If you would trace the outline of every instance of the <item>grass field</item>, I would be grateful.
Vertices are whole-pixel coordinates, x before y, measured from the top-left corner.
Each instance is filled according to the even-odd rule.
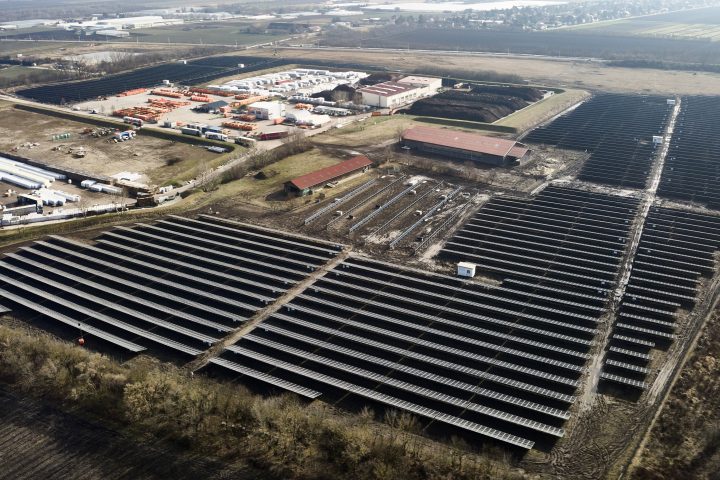
[[[432,126],[440,128],[446,127],[490,135],[498,135],[498,133],[485,128],[485,124],[479,123],[410,115],[400,114],[392,116],[369,117],[365,120],[340,129],[332,129],[319,135],[313,136],[312,141],[316,144],[332,146],[341,146],[351,148],[374,148],[380,146],[385,142],[389,143],[398,139],[400,134],[403,130],[417,125]]]
[[[495,125],[507,126],[515,128],[520,132],[524,131],[551,118],[559,113],[589,96],[588,91],[578,90],[567,90],[567,91],[547,97],[526,108],[517,111],[495,122]]]
[[[298,202],[287,202],[280,194],[283,189],[284,183],[294,178],[337,163],[343,159],[326,154],[317,148],[304,153],[288,157],[261,170],[270,178],[260,179],[250,176],[222,185],[207,197],[202,199],[203,204],[217,201],[226,200],[232,202],[240,201],[244,203],[263,208],[280,208],[294,205]]]
[[[75,42],[68,42],[64,43],[54,42],[32,42],[24,41],[0,40],[0,55],[15,55],[19,53],[26,55],[34,55],[55,54],[64,48],[70,48],[78,44]]]
[[[29,67],[17,66],[11,66],[6,68],[0,68],[0,79],[4,79],[13,80],[33,72],[43,71],[39,69],[33,69]]]

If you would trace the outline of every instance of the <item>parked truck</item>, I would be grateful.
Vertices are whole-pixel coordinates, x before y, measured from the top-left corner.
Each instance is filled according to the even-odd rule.
[[[184,127],[182,128],[181,129],[181,133],[185,135],[188,135],[200,137],[202,136],[202,132],[200,130],[193,128],[188,127]]]
[[[226,141],[228,140],[228,136],[219,132],[207,131],[205,135],[206,138],[209,139],[222,141]]]
[[[259,139],[263,141],[280,139],[288,137],[289,133],[286,131],[280,131],[276,132],[272,132],[264,133],[259,136]]]

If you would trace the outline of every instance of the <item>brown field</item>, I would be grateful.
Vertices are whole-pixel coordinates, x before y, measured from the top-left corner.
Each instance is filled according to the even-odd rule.
[[[96,175],[110,176],[122,172],[136,172],[144,175],[139,181],[151,184],[161,184],[176,180],[191,178],[197,174],[197,169],[211,166],[223,157],[192,145],[140,135],[133,140],[116,144],[107,137],[95,138],[88,135],[81,135],[82,130],[92,125],[24,111],[16,110],[6,105],[0,116],[0,151],[9,152],[17,148],[16,154],[59,168],[85,172]],[[67,148],[77,148],[83,147],[87,155],[83,158],[76,158],[67,153]],[[65,140],[51,141],[51,136],[70,132],[72,138]],[[28,142],[40,144],[31,148],[22,146]]]
[[[359,50],[350,53],[346,50],[279,49],[278,54],[299,63],[308,62],[313,59],[347,61],[349,57],[355,62],[371,65],[390,65],[395,69],[411,69],[424,67],[436,67],[440,61],[444,69],[456,68],[460,70],[474,69],[495,71],[499,73],[520,75],[531,83],[573,88],[621,92],[630,92],[664,94],[703,94],[720,91],[720,74],[700,72],[673,71],[649,69],[632,69],[606,66],[596,62],[576,62],[561,60],[556,61],[552,60],[459,54],[398,52],[366,52]],[[266,49],[246,51],[246,54],[272,56],[272,50]]]

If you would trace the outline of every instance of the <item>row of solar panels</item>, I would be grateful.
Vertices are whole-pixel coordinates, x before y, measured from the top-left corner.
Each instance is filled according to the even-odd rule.
[[[609,382],[643,389],[647,387],[646,379],[649,372],[650,353],[653,348],[665,349],[686,326],[679,322],[682,313],[691,311],[694,305],[697,288],[702,279],[712,277],[716,269],[715,255],[720,248],[720,217],[664,208],[653,207],[648,216],[633,264],[633,268],[617,317],[603,369],[602,378]]]
[[[496,198],[489,202],[446,243],[441,253],[443,258],[455,261],[470,261],[482,265],[483,269],[504,278],[511,278],[562,290],[561,299],[589,305],[603,305],[608,292],[614,283],[617,268],[624,251],[628,232],[638,205],[637,200],[551,186],[531,200]]]
[[[587,181],[621,187],[645,188],[656,154],[656,148],[651,137],[662,135],[670,117],[672,108],[664,97],[615,94],[599,94],[547,125],[534,130],[524,138],[526,142],[552,145],[560,148],[587,151],[590,155],[577,178]]]
[[[607,142],[611,144],[613,139],[622,138],[651,140],[652,136],[661,133],[671,110],[664,97],[602,93],[594,96],[577,107],[556,119],[550,124],[536,128],[523,139],[529,143],[548,144],[563,148],[592,151]]]
[[[446,276],[425,273],[351,256],[300,294],[211,363],[242,373],[247,368],[322,394],[333,401],[351,393],[387,407],[397,407],[441,423],[468,430],[524,448],[531,448],[536,441],[546,441],[563,436],[562,423],[569,418],[569,409],[589,354],[594,328],[579,327],[577,323],[595,324],[599,312],[591,307],[596,316],[564,310],[565,305],[521,285],[506,286],[483,285]],[[243,374],[268,384],[267,378]]]
[[[468,430],[524,448],[560,437],[589,355],[599,318],[603,313],[637,204],[635,200],[551,186],[532,202],[504,199],[491,202],[480,210],[483,221],[497,221],[498,229],[483,230],[491,243],[503,245],[487,256],[497,261],[504,254],[515,260],[515,271],[506,275],[505,263],[482,263],[482,267],[506,277],[502,285],[463,281],[457,278],[420,272],[352,256],[320,278],[212,363],[264,382],[289,382],[331,401],[343,400],[348,393],[390,407],[397,407],[438,422]],[[476,237],[474,219],[458,235],[457,244]],[[243,373],[246,369],[262,373],[263,378]]]
[[[101,235],[94,246],[55,236],[6,255],[0,262],[0,298],[15,310],[21,310],[34,317],[68,326],[133,352],[160,346],[189,355],[197,355],[283,293],[293,284],[337,254],[338,246],[273,234],[257,228],[222,222],[206,216],[198,220],[171,217],[152,225],[141,225],[134,228],[118,228]]]
[[[718,137],[720,127],[715,119],[720,108],[720,98],[700,96],[696,97],[683,97],[681,104],[681,109],[677,119],[662,174],[658,192],[661,196],[706,204],[713,208],[720,208],[720,188],[717,179],[720,174],[720,164],[717,160],[720,149],[720,141]]]

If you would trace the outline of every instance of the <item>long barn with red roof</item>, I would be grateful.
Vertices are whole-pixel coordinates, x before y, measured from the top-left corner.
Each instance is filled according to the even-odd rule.
[[[339,180],[354,173],[367,171],[372,164],[372,160],[365,156],[360,155],[336,164],[296,178],[286,182],[285,187],[286,192],[298,195],[305,195],[310,193],[315,189],[321,187],[330,182]]]
[[[523,158],[530,151],[525,145],[517,141],[442,128],[416,126],[403,131],[402,138],[404,147],[427,154],[435,154],[462,160],[469,160],[481,163],[500,166],[509,166]]]

